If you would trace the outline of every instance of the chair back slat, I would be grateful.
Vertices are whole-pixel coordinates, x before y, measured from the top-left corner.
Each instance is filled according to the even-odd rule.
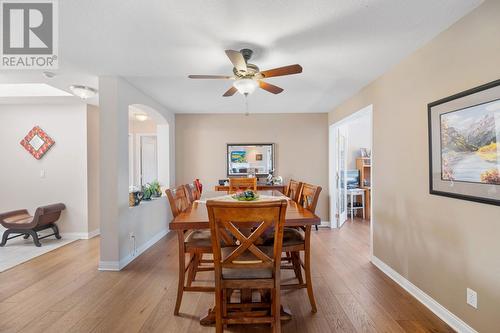
[[[297,201],[298,203],[299,199],[300,191],[302,186],[302,182],[297,181],[292,179],[291,178],[287,187],[285,195],[294,201]]]
[[[240,202],[235,203],[209,200],[207,206],[212,236],[212,243],[215,269],[220,273],[223,268],[243,268],[247,269],[266,268],[280,269],[280,264],[283,236],[283,230],[287,205],[286,200],[254,203]],[[269,244],[266,250],[260,246],[265,234],[270,232],[274,233],[274,244]],[[222,245],[233,250],[223,258]]]
[[[199,193],[198,187],[194,184],[196,183],[192,183],[190,184],[186,184],[184,185],[186,189],[187,194],[190,201],[190,202],[194,202],[196,200],[200,200],[201,196],[200,191]]]
[[[165,192],[169,201],[171,210],[174,217],[178,216],[181,212],[185,210],[190,206],[191,202],[189,199],[185,186],[183,185],[171,189],[167,189]]]
[[[321,186],[314,185],[303,183],[300,192],[298,203],[303,207],[314,213],[316,208],[320,193],[322,189]]]
[[[229,191],[227,191],[231,194],[237,192],[237,191],[246,190],[251,189],[249,190],[257,191],[257,178],[229,178]]]

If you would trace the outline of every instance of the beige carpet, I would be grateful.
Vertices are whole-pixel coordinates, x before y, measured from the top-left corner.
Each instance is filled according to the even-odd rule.
[[[26,240],[21,237],[13,239],[9,240],[5,246],[0,248],[0,272],[2,272],[27,261],[75,241],[75,239],[62,239],[58,240],[54,237],[50,237],[40,240],[42,247],[36,247],[33,242],[31,237]],[[5,229],[0,225],[0,238]],[[40,235],[47,234],[44,232],[39,232]],[[51,230],[47,231],[51,233]]]

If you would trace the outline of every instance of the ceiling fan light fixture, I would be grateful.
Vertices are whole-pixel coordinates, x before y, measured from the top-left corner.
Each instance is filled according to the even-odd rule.
[[[243,79],[234,80],[233,85],[238,91],[240,93],[244,95],[252,94],[258,86],[258,82],[252,79],[248,78],[241,78]]]
[[[79,97],[84,100],[94,97],[97,93],[97,90],[91,87],[80,85],[72,85],[69,87],[71,91],[75,96]]]

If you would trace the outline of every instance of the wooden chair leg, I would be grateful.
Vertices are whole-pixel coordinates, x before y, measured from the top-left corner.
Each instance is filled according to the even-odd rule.
[[[216,288],[215,297],[216,302],[215,307],[215,315],[216,333],[223,333],[223,328],[224,326],[222,321],[223,303],[222,305],[223,301],[224,303],[222,290],[220,288]]]
[[[178,232],[178,237],[179,265],[179,269],[178,286],[176,302],[174,311],[174,315],[179,315],[179,311],[182,299],[184,289],[185,277],[185,262],[184,239],[184,233],[181,229]]]
[[[307,291],[313,313],[317,313],[317,309],[315,300],[312,286],[311,267],[311,230],[311,226],[307,226],[305,233],[305,239],[304,268],[305,272],[306,280]]]
[[[42,246],[39,240],[37,232],[33,230],[27,230],[26,232],[30,234],[33,239],[33,241],[35,245],[35,246],[40,247]]]
[[[296,278],[298,279],[300,285],[304,283],[303,280],[301,267],[300,260],[300,253],[298,252],[292,252],[291,254],[292,262]]]
[[[51,224],[51,228],[53,231],[54,235],[56,238],[57,239],[61,239],[61,238],[58,227],[56,224]]]
[[[280,294],[279,283],[278,283],[276,288],[272,290],[272,305],[271,311],[273,316],[274,321],[272,325],[272,332],[275,333],[281,333],[281,311]]]
[[[200,261],[200,254],[196,253],[192,255],[193,256],[189,271],[188,275],[187,286],[190,288],[192,283],[195,279],[198,268]]]
[[[3,234],[1,244],[0,242],[0,247],[1,247],[5,246],[8,239],[8,237],[11,232],[8,228],[7,230],[5,230]]]

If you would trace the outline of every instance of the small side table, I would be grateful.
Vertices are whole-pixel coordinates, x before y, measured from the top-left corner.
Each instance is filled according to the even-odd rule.
[[[350,205],[349,209],[350,211],[351,219],[353,219],[354,213],[355,210],[362,209],[363,220],[364,218],[365,220],[365,193],[366,189],[362,188],[355,188],[353,189],[349,189],[347,190],[347,194],[350,198]],[[355,200],[357,196],[361,196],[361,205],[359,206],[354,206]]]

